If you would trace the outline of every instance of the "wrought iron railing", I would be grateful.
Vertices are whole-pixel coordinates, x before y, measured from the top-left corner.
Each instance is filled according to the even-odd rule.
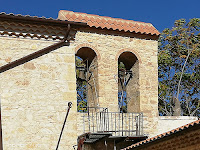
[[[89,108],[90,112],[89,110],[88,113],[83,115],[83,131],[84,133],[88,132],[97,133],[102,133],[106,132],[108,133],[112,133],[113,136],[143,136],[143,114],[141,113],[127,113],[113,112],[109,112],[108,109],[104,108]]]

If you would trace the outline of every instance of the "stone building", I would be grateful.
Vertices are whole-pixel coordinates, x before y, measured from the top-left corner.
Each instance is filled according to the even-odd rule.
[[[79,148],[89,147],[86,149],[92,149],[92,143],[96,142],[105,143],[107,138],[107,145],[111,145],[112,148],[116,147],[116,142],[118,142],[118,149],[124,146],[123,142],[128,136],[129,139],[126,145],[132,140],[138,141],[165,131],[169,128],[173,128],[196,119],[190,117],[180,118],[162,118],[158,116],[158,99],[157,50],[159,33],[152,24],[141,22],[100,16],[61,10],[58,15],[58,19],[51,19],[10,14],[0,13],[0,76],[1,116],[3,145],[4,149],[14,150],[35,149],[39,150],[50,149],[55,149],[65,116],[68,102],[73,102],[62,137],[59,150],[77,148],[79,143]],[[87,91],[86,95],[87,103],[87,113],[82,113],[77,111],[77,95],[76,86],[78,82],[76,76],[77,68],[82,71],[87,83]],[[126,103],[122,101],[122,106],[126,104],[126,113],[120,110],[119,103],[119,92],[126,92],[121,97],[126,96]],[[76,56],[82,60],[83,67],[76,66],[75,59]],[[162,122],[167,119],[169,126],[163,128]],[[170,124],[173,119],[178,119],[177,124]],[[121,69],[118,67],[121,62],[125,66]]]

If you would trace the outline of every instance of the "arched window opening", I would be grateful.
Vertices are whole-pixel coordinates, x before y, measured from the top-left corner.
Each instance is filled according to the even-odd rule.
[[[77,94],[77,111],[80,112],[88,112],[88,108],[90,107],[94,107],[98,105],[97,102],[98,95],[97,90],[98,92],[97,85],[97,57],[95,52],[91,49],[87,47],[83,47],[78,50],[76,54],[76,82],[77,88],[76,86]]]
[[[137,94],[138,90],[138,81],[139,77],[138,73],[139,68],[138,65],[139,65],[137,57],[131,52],[124,52],[119,56],[118,61],[118,97],[119,111],[124,113],[129,112],[133,112],[133,108],[131,103],[133,103],[133,99],[136,99],[134,98],[139,96]]]

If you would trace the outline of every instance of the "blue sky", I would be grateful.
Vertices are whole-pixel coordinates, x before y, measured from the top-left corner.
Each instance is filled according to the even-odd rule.
[[[188,20],[191,18],[200,18],[200,0],[169,0],[165,1],[159,0],[97,0],[99,1],[93,0],[47,0],[8,0],[10,1],[1,0],[0,11],[1,12],[11,13],[18,14],[36,16],[43,16],[48,17],[57,18],[58,12],[60,10],[68,10],[78,12],[82,12],[91,14],[95,14],[103,16],[107,16],[116,18],[120,18],[152,23],[160,32],[165,28],[171,28],[175,20],[179,19],[184,18]]]

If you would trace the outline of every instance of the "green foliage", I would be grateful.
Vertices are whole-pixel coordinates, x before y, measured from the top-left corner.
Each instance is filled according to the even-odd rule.
[[[127,94],[125,89],[125,85],[123,85],[127,83],[124,83],[124,81],[126,78],[126,69],[124,63],[119,61],[118,64],[118,81],[119,83],[121,78],[122,85],[120,83],[120,87],[121,85],[122,87],[122,91],[118,91],[118,103],[120,110],[120,112],[125,112],[123,113],[127,112]]]
[[[76,69],[76,83],[77,99],[77,111],[80,112],[87,112],[87,94],[86,83],[87,85],[86,81],[82,80],[79,78],[80,70],[78,69]],[[81,58],[76,56],[76,67],[85,67],[85,64],[82,63],[82,59]]]
[[[200,54],[200,18],[193,18],[187,23],[185,19],[176,20],[172,29],[165,29],[162,33],[159,39],[159,50],[158,57],[159,69],[158,67],[159,73],[159,111],[161,115],[174,115],[178,114],[183,115],[191,115],[200,116],[200,112],[199,108],[200,100]],[[177,113],[179,107],[181,111]]]
[[[124,62],[120,62],[119,61],[118,66],[119,71],[121,69],[125,70],[126,69],[124,64],[122,63]]]

